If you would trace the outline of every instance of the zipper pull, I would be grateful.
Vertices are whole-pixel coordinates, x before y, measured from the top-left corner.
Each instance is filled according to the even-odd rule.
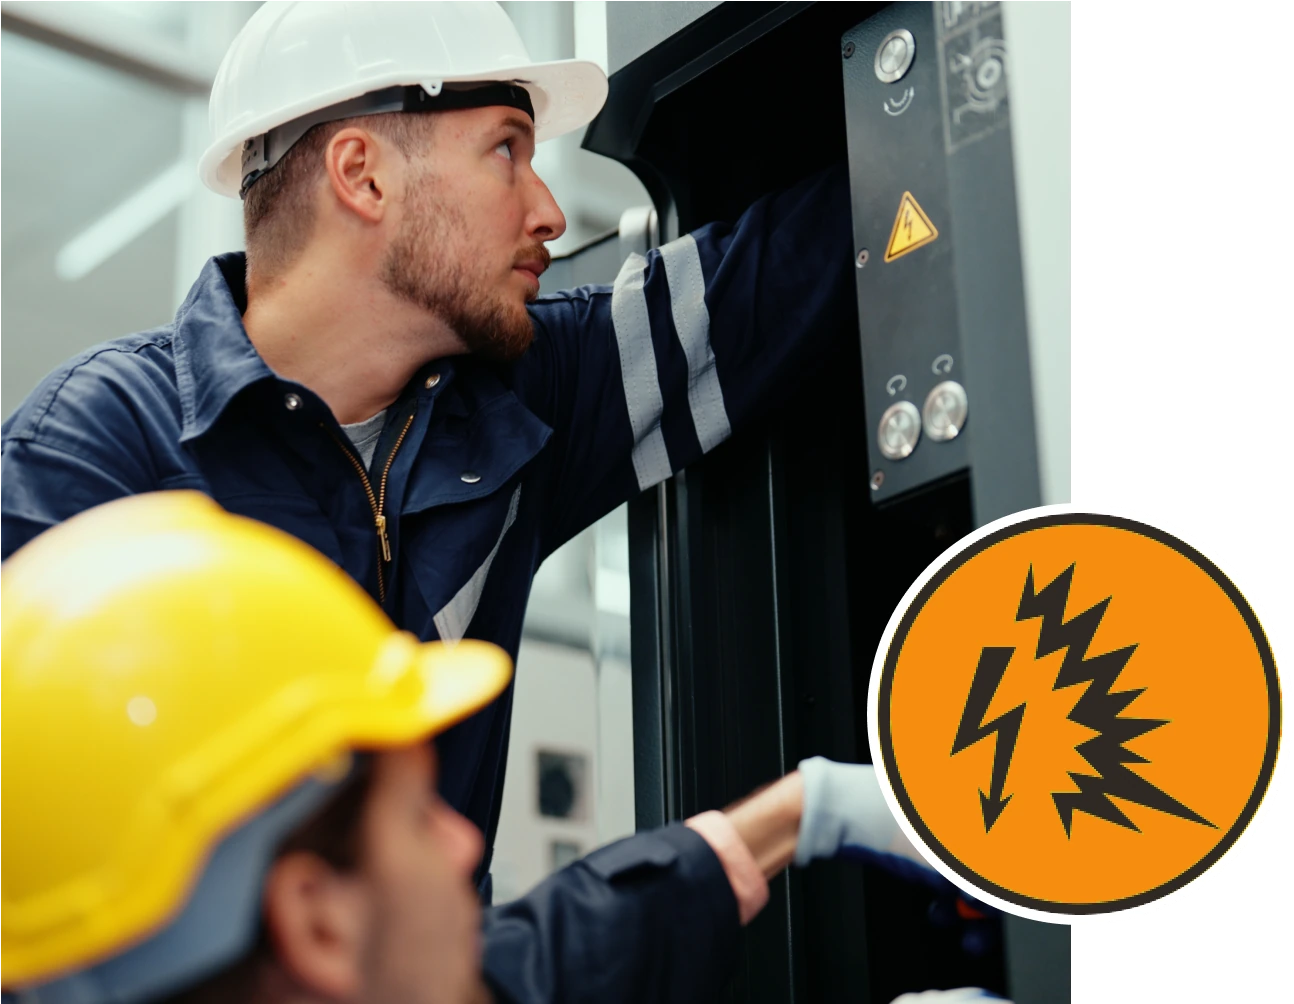
[[[386,530],[386,516],[379,513],[376,517],[376,528],[382,552],[383,559],[389,563],[392,559],[388,537]]]

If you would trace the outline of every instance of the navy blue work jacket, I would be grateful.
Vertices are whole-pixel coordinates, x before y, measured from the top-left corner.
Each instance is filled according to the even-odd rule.
[[[363,584],[397,624],[425,640],[488,639],[516,657],[532,578],[542,561],[568,539],[633,496],[685,467],[786,394],[854,312],[849,185],[842,165],[754,203],[735,224],[713,224],[625,264],[614,284],[544,296],[530,306],[535,342],[516,364],[492,365],[470,356],[440,359],[423,367],[389,411],[371,471],[366,471],[324,401],[307,387],[276,375],[257,354],[241,322],[246,305],[244,255],[229,254],[210,260],[171,324],[90,348],[49,375],[3,426],[2,503],[4,557],[50,526],[96,504],[129,494],[164,489],[197,489],[231,511],[277,526],[314,546]],[[511,691],[439,739],[443,797],[480,827],[487,839],[480,881],[488,899],[488,868],[502,792],[512,701]],[[596,959],[600,941],[613,953],[627,950],[612,930],[591,921],[580,957]],[[379,505],[390,561],[376,527]]]

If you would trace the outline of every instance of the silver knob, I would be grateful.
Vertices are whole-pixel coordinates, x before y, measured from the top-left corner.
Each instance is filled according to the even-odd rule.
[[[963,387],[955,381],[945,381],[935,386],[928,394],[923,409],[923,420],[925,433],[933,440],[941,442],[952,440],[957,436],[965,425],[968,409],[967,395]]]
[[[915,449],[921,433],[921,417],[915,406],[910,401],[901,401],[892,405],[883,413],[878,430],[878,444],[883,455],[889,460],[901,460],[909,456]]]
[[[899,29],[887,35],[880,44],[875,54],[874,69],[877,77],[884,83],[893,83],[899,80],[908,72],[915,55],[915,41],[910,32],[905,29]]]

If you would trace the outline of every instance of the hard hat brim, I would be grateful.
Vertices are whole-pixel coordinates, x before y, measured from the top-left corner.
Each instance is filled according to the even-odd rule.
[[[503,651],[488,643],[466,640],[451,646],[441,642],[423,643],[415,659],[425,687],[421,706],[429,736],[438,734],[486,707],[504,691],[512,677],[512,662]]]
[[[367,79],[362,83],[321,95],[307,105],[279,108],[220,137],[205,152],[199,163],[199,175],[204,185],[218,194],[238,198],[241,186],[243,142],[302,116],[387,87],[489,81],[517,81],[530,92],[535,108],[536,142],[544,142],[585,126],[599,113],[607,97],[609,85],[605,72],[595,63],[583,60],[558,60],[468,74],[450,75],[400,73],[387,77],[378,76]]]

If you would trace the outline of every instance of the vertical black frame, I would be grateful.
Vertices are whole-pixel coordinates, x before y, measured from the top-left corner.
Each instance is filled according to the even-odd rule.
[[[859,438],[874,433],[868,424],[859,330],[843,331],[814,385],[800,390],[760,427],[746,430],[686,471],[629,503],[637,818],[640,829],[727,804],[813,755],[866,762],[866,697],[872,657],[891,610],[926,565],[1001,503],[1010,511],[1038,504],[1007,484],[988,503],[969,471],[1010,465],[1010,452],[971,457],[883,505],[872,504],[868,458]],[[589,129],[584,146],[629,165],[651,192],[666,241],[714,218],[734,218],[755,197],[847,155],[841,43],[847,31],[869,20],[932,18],[930,4],[726,3],[712,9],[612,75],[608,105]],[[937,903],[879,872],[827,862],[777,877],[769,906],[745,933],[742,956],[724,999],[767,1002],[856,1000],[886,1004],[904,990],[968,984],[1017,993],[1017,1004],[1059,1004],[1068,994],[1068,930],[1045,925],[949,920],[950,903]],[[723,107],[726,133],[738,137],[777,123],[776,143],[739,172],[715,170],[727,163],[707,108]],[[979,163],[963,157],[960,174],[950,166],[947,197],[959,230],[982,230],[965,203],[985,197]],[[958,295],[957,309],[967,338],[966,313],[1014,309]],[[1007,342],[982,341],[981,361],[1018,350],[1016,326]],[[1014,191],[997,186],[989,195],[1012,202]],[[963,950],[968,937],[981,945],[977,957]]]

